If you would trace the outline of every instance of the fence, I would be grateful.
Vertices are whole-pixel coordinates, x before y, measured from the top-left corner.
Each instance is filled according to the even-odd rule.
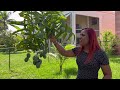
[[[1,59],[8,59],[8,67],[10,71],[11,66],[10,68],[11,60],[10,62],[11,54],[11,50],[16,48],[14,47],[8,47],[6,48],[0,48],[0,52],[2,52],[3,53],[4,51],[4,55],[5,53],[7,57],[1,55]],[[4,46],[4,45],[3,44],[3,46]],[[6,58],[3,58],[4,57]]]
[[[7,79],[24,78],[26,79],[31,78],[40,78],[39,73],[41,69],[40,67],[38,70],[37,65],[34,65],[33,62],[33,56],[36,54],[32,52],[29,53],[31,54],[30,58],[26,63],[25,60],[27,52],[28,51],[22,50],[24,51],[16,51],[14,52],[15,47],[9,47],[7,48],[0,48],[0,79],[2,78],[3,80],[4,78]]]

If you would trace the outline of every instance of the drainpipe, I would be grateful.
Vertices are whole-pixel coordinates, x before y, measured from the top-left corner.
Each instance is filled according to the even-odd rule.
[[[72,27],[72,31],[75,35],[75,41],[74,38],[73,36],[71,44],[74,44],[76,47],[76,16],[75,11],[72,11],[72,13],[70,17],[71,27]]]

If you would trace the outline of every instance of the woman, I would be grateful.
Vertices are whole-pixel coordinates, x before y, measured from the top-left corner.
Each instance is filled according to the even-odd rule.
[[[78,72],[76,80],[77,79],[98,79],[98,72],[101,67],[104,76],[103,79],[110,79],[112,78],[112,74],[111,69],[109,65],[109,60],[106,54],[100,47],[98,43],[95,31],[91,28],[85,28],[83,29],[82,30],[80,34],[80,47],[75,47],[74,49],[70,50],[66,50],[60,45],[59,44],[55,38],[56,37],[52,36],[50,37],[50,41],[54,43],[55,46],[61,55],[68,57],[76,57],[76,62],[78,66]]]

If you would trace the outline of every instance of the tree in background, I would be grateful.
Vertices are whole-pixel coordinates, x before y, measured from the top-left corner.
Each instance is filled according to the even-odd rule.
[[[4,48],[12,47],[16,47],[16,43],[19,42],[19,38],[18,40],[17,36],[13,35],[12,34],[11,30],[8,30],[8,24],[10,24],[11,19],[9,19],[9,18],[12,13],[13,12],[7,11],[0,11],[0,45],[4,45]],[[16,49],[11,50],[13,51]],[[3,51],[5,51],[4,49]]]
[[[9,21],[9,17],[11,14],[11,12],[5,11],[0,11],[0,31],[7,30],[8,29],[8,25],[7,25]]]

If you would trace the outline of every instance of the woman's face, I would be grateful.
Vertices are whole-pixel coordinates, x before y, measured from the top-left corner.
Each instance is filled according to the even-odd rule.
[[[86,30],[82,30],[80,34],[80,45],[83,46],[87,45],[89,41],[88,34],[84,31]]]

